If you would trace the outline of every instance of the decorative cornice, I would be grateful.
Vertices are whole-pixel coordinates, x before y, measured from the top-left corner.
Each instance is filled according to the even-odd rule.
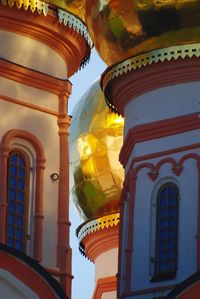
[[[106,94],[106,101],[109,107],[113,111],[122,113],[109,97],[108,92],[109,94],[109,86],[112,81],[117,78],[126,75],[131,72],[135,71],[147,66],[158,63],[158,62],[162,63],[168,61],[196,57],[200,57],[200,43],[195,43],[193,44],[189,44],[170,47],[159,49],[141,54],[130,58],[110,67],[103,73],[101,81],[101,85],[103,90]]]
[[[198,129],[200,128],[200,122],[199,113],[193,113],[193,114],[176,117],[175,118],[158,121],[151,123],[140,125],[129,130],[123,144],[122,148],[120,152],[119,159],[122,165],[125,167],[134,148],[135,144],[147,141],[174,135]]]
[[[73,30],[77,33],[81,35],[84,39],[87,45],[91,50],[93,46],[93,43],[87,30],[87,28],[84,22],[70,12],[65,11],[58,8],[56,10],[56,16],[58,19],[60,24],[62,24],[66,27]],[[0,0],[0,4],[1,3],[5,6],[9,6],[10,8],[15,7],[19,9],[23,8],[26,11],[30,10],[32,13],[37,12],[38,14],[42,14],[47,17],[49,10],[49,5],[46,3],[40,0],[30,0],[32,1],[26,0]],[[90,52],[89,50],[86,56],[85,56],[81,62],[79,69],[83,67],[89,62],[90,58]]]
[[[117,226],[119,223],[119,217],[120,217],[119,213],[114,213],[116,214],[112,214],[104,216],[103,217],[92,220],[85,223],[84,223],[77,228],[76,234],[78,238],[79,242],[79,249],[81,253],[85,256],[86,256],[85,251],[85,247],[82,241],[86,236],[97,231],[110,228],[111,227]]]
[[[60,23],[64,23],[64,25],[74,29],[74,31],[75,31],[81,34],[85,39],[87,43],[90,47],[91,48],[93,47],[93,43],[87,30],[87,28],[85,24],[80,20],[72,14],[66,11],[64,11],[60,9],[58,9],[58,15],[59,21]]]

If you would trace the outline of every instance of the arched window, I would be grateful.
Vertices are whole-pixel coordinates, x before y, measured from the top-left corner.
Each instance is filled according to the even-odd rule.
[[[163,185],[159,190],[157,195],[156,206],[156,219],[155,258],[154,278],[157,280],[171,279],[176,275],[177,267],[177,259],[178,237],[178,223],[179,201],[179,192],[178,188],[175,184],[170,182]]]
[[[26,247],[27,227],[27,221],[26,221],[28,210],[27,212],[28,202],[28,192],[29,188],[28,179],[29,166],[28,159],[23,152],[18,150],[13,150],[15,151],[10,152],[8,160],[7,190],[7,217],[6,234],[6,244],[9,246],[19,250],[25,252]]]

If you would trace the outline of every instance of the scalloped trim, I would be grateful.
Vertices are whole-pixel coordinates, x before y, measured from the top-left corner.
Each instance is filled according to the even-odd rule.
[[[102,229],[106,229],[110,227],[117,226],[119,222],[120,216],[119,212],[114,214],[112,214],[104,216],[100,218],[95,219],[88,222],[87,223],[80,226],[80,229],[78,228],[76,233],[79,241],[79,249],[82,255],[84,255],[86,258],[84,243],[83,245],[82,241],[87,235],[95,232]]]
[[[155,50],[135,56],[128,59],[110,68],[104,73],[101,84],[103,91],[104,91],[112,80],[118,77],[128,73],[134,70],[142,68],[153,63],[168,61],[171,61],[172,59],[176,60],[179,58],[183,59],[185,58],[200,57],[200,43],[194,43],[196,44],[191,44],[169,47]],[[106,102],[111,110],[118,113],[114,105],[106,97]]]
[[[10,7],[16,6],[18,9],[23,8],[26,12],[29,8],[33,14],[36,10],[39,14],[43,14],[42,13],[46,16],[48,13],[48,4],[39,0],[1,0],[1,1],[3,5],[7,5]]]

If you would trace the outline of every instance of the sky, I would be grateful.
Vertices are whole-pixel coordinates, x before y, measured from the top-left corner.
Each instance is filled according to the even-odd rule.
[[[95,277],[94,264],[87,259],[81,255],[78,249],[78,241],[75,235],[75,231],[78,226],[83,222],[76,209],[72,201],[72,194],[70,191],[70,220],[72,224],[71,229],[71,236],[72,258],[72,273],[74,277],[72,284],[72,299],[92,299],[92,296],[95,285]],[[72,88],[72,93],[70,97],[69,104],[69,115],[73,114],[73,108],[84,93],[94,81],[100,77],[106,66],[98,55],[96,51],[92,50],[91,58],[89,64],[86,65],[85,68],[79,71],[73,76],[69,79],[73,85]],[[73,179],[71,176],[70,181],[70,187],[72,188],[73,183]]]

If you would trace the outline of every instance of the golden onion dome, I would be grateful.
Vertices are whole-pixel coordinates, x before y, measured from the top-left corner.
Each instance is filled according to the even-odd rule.
[[[123,169],[118,159],[120,149],[122,145],[124,121],[122,117],[115,114],[108,109],[98,80],[89,89],[74,108],[72,121],[70,129],[70,158],[74,180],[73,195],[73,200],[79,212],[84,220],[89,220],[119,211],[119,203],[124,175]]]
[[[105,0],[85,0],[85,6],[86,14],[85,19],[91,36],[97,50],[104,61],[109,65],[119,62],[133,56],[157,49],[180,45],[195,43],[200,42],[200,0]]]

